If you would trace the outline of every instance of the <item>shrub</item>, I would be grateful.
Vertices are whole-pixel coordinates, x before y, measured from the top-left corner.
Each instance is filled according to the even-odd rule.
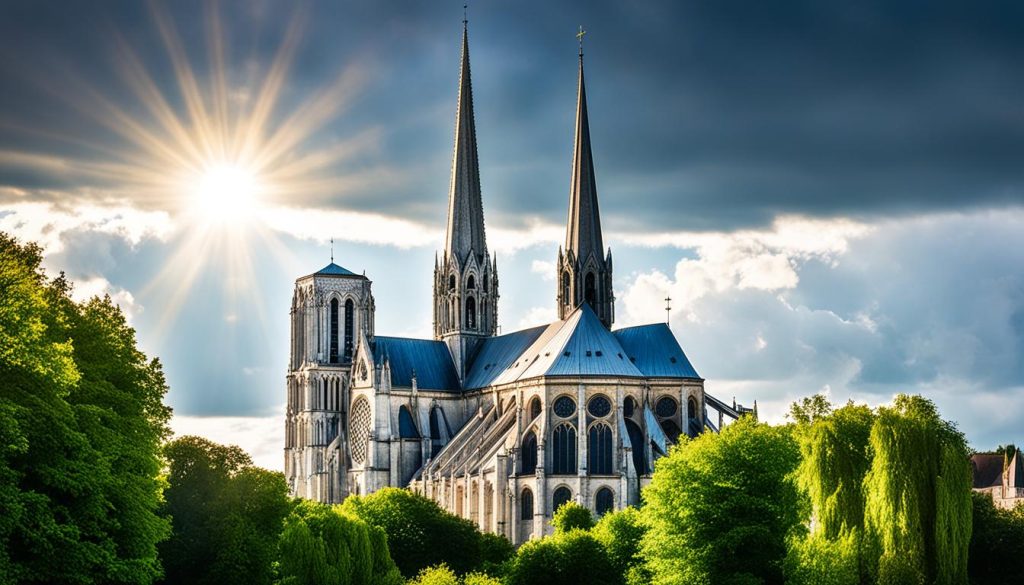
[[[567,502],[559,507],[552,517],[551,523],[554,528],[556,533],[566,533],[572,530],[577,529],[588,530],[594,526],[594,519],[590,510],[575,502]]]

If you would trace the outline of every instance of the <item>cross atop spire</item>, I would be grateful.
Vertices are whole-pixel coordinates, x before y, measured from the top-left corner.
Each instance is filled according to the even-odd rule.
[[[331,263],[335,262],[334,261],[334,240],[332,236],[330,239]]]
[[[578,40],[579,44],[579,55],[582,59],[583,53],[583,42],[584,38],[587,33],[580,24],[578,33],[575,35]]]

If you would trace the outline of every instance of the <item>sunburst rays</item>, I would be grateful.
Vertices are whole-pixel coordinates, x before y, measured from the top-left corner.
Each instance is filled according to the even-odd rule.
[[[297,8],[288,20],[272,58],[246,82],[236,82],[243,65],[233,69],[231,47],[217,2],[203,3],[204,61],[192,61],[197,52],[183,42],[177,23],[166,6],[155,1],[148,8],[172,77],[170,84],[161,74],[164,70],[143,56],[122,34],[113,34],[113,70],[127,91],[119,94],[85,81],[69,67],[66,75],[48,73],[50,91],[112,134],[116,141],[88,140],[49,129],[52,138],[87,148],[80,158],[61,158],[36,163],[54,165],[82,179],[107,185],[139,207],[161,209],[172,214],[176,229],[170,240],[171,256],[139,294],[143,302],[160,306],[157,334],[165,334],[186,301],[192,300],[200,274],[217,270],[226,306],[245,305],[247,315],[259,315],[259,327],[266,328],[265,313],[253,264],[256,255],[294,265],[286,248],[265,220],[277,207],[300,207],[342,194],[363,179],[337,170],[378,136],[372,129],[349,137],[314,140],[323,129],[345,112],[365,82],[365,69],[353,63],[340,68],[337,76],[303,99],[289,93],[289,76],[308,23],[308,12]],[[239,200],[235,204],[253,207],[232,215],[232,221],[207,221],[196,212],[194,194],[214,172],[233,169],[259,186],[259,199]],[[328,146],[311,148],[313,142],[328,142]]]

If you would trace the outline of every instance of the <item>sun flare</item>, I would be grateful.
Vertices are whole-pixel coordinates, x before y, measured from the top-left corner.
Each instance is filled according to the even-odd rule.
[[[199,178],[192,197],[193,210],[199,218],[209,223],[234,223],[251,216],[259,204],[260,184],[255,173],[241,166],[226,164],[209,167]]]

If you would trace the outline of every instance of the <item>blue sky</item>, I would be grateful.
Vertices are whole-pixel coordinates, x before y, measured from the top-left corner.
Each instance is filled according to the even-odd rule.
[[[468,8],[475,105],[489,245],[498,255],[504,332],[554,318],[553,260],[564,233],[576,84],[576,28],[585,26],[591,128],[606,242],[614,253],[618,326],[662,320],[666,294],[674,298],[671,325],[713,395],[759,405],[764,417],[778,422],[790,401],[816,392],[880,405],[899,392],[920,392],[935,400],[978,449],[1018,440],[1024,401],[1024,112],[1023,39],[1013,25],[1024,16],[1016,3],[870,2],[847,6],[809,2],[728,2],[477,2]],[[279,467],[290,294],[294,279],[326,265],[333,236],[337,262],[372,278],[381,334],[428,336],[433,253],[442,245],[457,85],[462,3],[384,2],[212,2],[3,3],[0,13],[0,229],[44,244],[48,270],[67,272],[81,295],[109,293],[129,314],[144,350],[163,359],[177,430],[240,443],[267,466]],[[254,198],[225,213],[196,199],[211,171],[226,163],[245,168]]]

